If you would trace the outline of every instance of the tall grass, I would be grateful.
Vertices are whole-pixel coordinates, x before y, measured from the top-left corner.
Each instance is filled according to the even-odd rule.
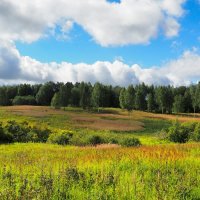
[[[195,144],[175,145],[166,145],[144,146],[136,148],[116,148],[86,147],[82,148],[78,147],[65,147],[47,144],[24,144],[0,145],[0,199],[46,199],[50,200],[65,199],[83,199],[94,200],[98,199],[129,200],[138,200],[142,199],[157,200],[196,199],[200,199],[200,144]]]

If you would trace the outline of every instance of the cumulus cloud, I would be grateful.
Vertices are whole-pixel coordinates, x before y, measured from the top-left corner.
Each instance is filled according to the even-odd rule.
[[[18,1],[10,0],[0,0],[0,39],[7,40],[20,40],[26,42],[32,42],[44,37],[50,33],[54,32],[55,27],[58,25],[61,32],[68,32],[73,27],[73,23],[76,23],[83,27],[84,30],[89,33],[94,40],[103,46],[115,45],[138,44],[148,43],[150,40],[158,35],[162,26],[168,38],[178,34],[179,28],[178,18],[182,16],[184,12],[182,6],[185,0],[123,0],[119,3],[110,3],[105,0],[41,0],[22,0]],[[59,24],[62,20],[63,24]]]
[[[170,84],[175,86],[182,85],[187,85],[198,80],[200,76],[200,55],[196,49],[184,52],[178,59],[169,61],[162,66],[147,68],[143,68],[137,64],[130,66],[119,60],[112,62],[102,61],[98,61],[93,64],[80,63],[76,64],[72,64],[67,62],[57,63],[53,62],[49,63],[42,63],[30,57],[20,55],[13,43],[6,43],[0,49],[0,84],[9,84],[26,82],[33,83],[40,83],[48,81],[63,82],[80,82],[82,81],[94,83],[98,81],[107,84],[125,86],[132,84],[145,83],[151,85],[151,84],[160,85],[166,85]]]

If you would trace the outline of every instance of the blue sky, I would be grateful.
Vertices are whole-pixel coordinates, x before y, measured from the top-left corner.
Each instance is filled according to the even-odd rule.
[[[42,83],[47,81],[78,82],[84,81],[94,83],[98,81],[107,84],[126,86],[130,84],[137,84],[143,82],[147,84],[164,85],[187,85],[198,82],[200,78],[200,0],[115,0],[56,0],[34,0],[30,1],[24,0],[17,1],[9,0],[4,0],[0,5],[0,84],[33,83]]]
[[[116,59],[123,59],[124,62],[131,65],[137,63],[144,67],[159,66],[169,60],[177,58],[186,50],[194,47],[198,48],[200,45],[200,8],[199,4],[197,0],[188,0],[184,5],[185,13],[179,20],[181,27],[179,34],[175,37],[171,38],[167,38],[160,33],[159,32],[158,37],[150,40],[150,44],[128,45],[121,46],[115,47],[103,47],[95,42],[89,34],[83,30],[80,26],[76,24],[73,29],[69,34],[69,39],[63,40],[58,40],[52,36],[48,36],[47,38],[41,39],[30,44],[21,42],[17,42],[16,45],[21,54],[25,56],[29,56],[38,60],[42,62],[52,62],[50,61],[60,62],[65,61],[73,63],[78,63],[82,62],[91,64],[97,61],[113,61]]]

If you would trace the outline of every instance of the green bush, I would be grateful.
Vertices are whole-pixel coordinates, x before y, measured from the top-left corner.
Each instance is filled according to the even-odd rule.
[[[178,143],[186,143],[190,138],[190,133],[189,129],[180,124],[177,120],[173,125],[173,126],[170,127],[168,133],[168,139],[173,142]]]
[[[68,132],[64,131],[63,132],[55,133],[50,134],[49,139],[48,137],[48,142],[50,143],[62,145],[66,145],[69,144],[70,140],[73,136],[72,132]]]
[[[11,143],[13,140],[13,138],[11,134],[5,132],[5,130],[3,128],[2,123],[0,123],[0,143]]]
[[[193,137],[194,141],[195,141],[199,142],[200,140],[200,123],[197,123],[194,130]]]
[[[141,144],[140,140],[136,138],[132,137],[130,138],[126,138],[122,140],[120,144],[123,146],[127,147],[140,146]]]
[[[14,142],[28,142],[27,137],[27,133],[30,132],[31,128],[29,126],[27,122],[19,123],[18,123],[15,121],[8,121],[4,129],[7,134],[12,135],[13,141]]]
[[[4,127],[4,129],[3,129],[6,135],[10,137],[12,136],[12,142],[46,142],[51,132],[51,130],[46,128],[36,127],[38,126],[31,127],[28,123],[28,122],[19,123],[15,121],[8,121]],[[0,141],[2,141],[1,138]]]
[[[104,143],[104,139],[101,137],[97,135],[93,135],[89,137],[88,140],[88,144],[91,145],[96,146],[96,145]]]

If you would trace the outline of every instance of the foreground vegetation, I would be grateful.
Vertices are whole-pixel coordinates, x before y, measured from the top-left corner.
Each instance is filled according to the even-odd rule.
[[[189,199],[196,200],[200,199],[200,170],[199,166],[200,144],[170,145],[143,146],[136,148],[123,148],[112,146],[99,146],[95,148],[89,147],[65,147],[53,145],[37,144],[15,144],[13,145],[0,145],[0,199],[64,199],[94,199],[133,200],[144,199],[155,200],[159,199],[176,200]]]

